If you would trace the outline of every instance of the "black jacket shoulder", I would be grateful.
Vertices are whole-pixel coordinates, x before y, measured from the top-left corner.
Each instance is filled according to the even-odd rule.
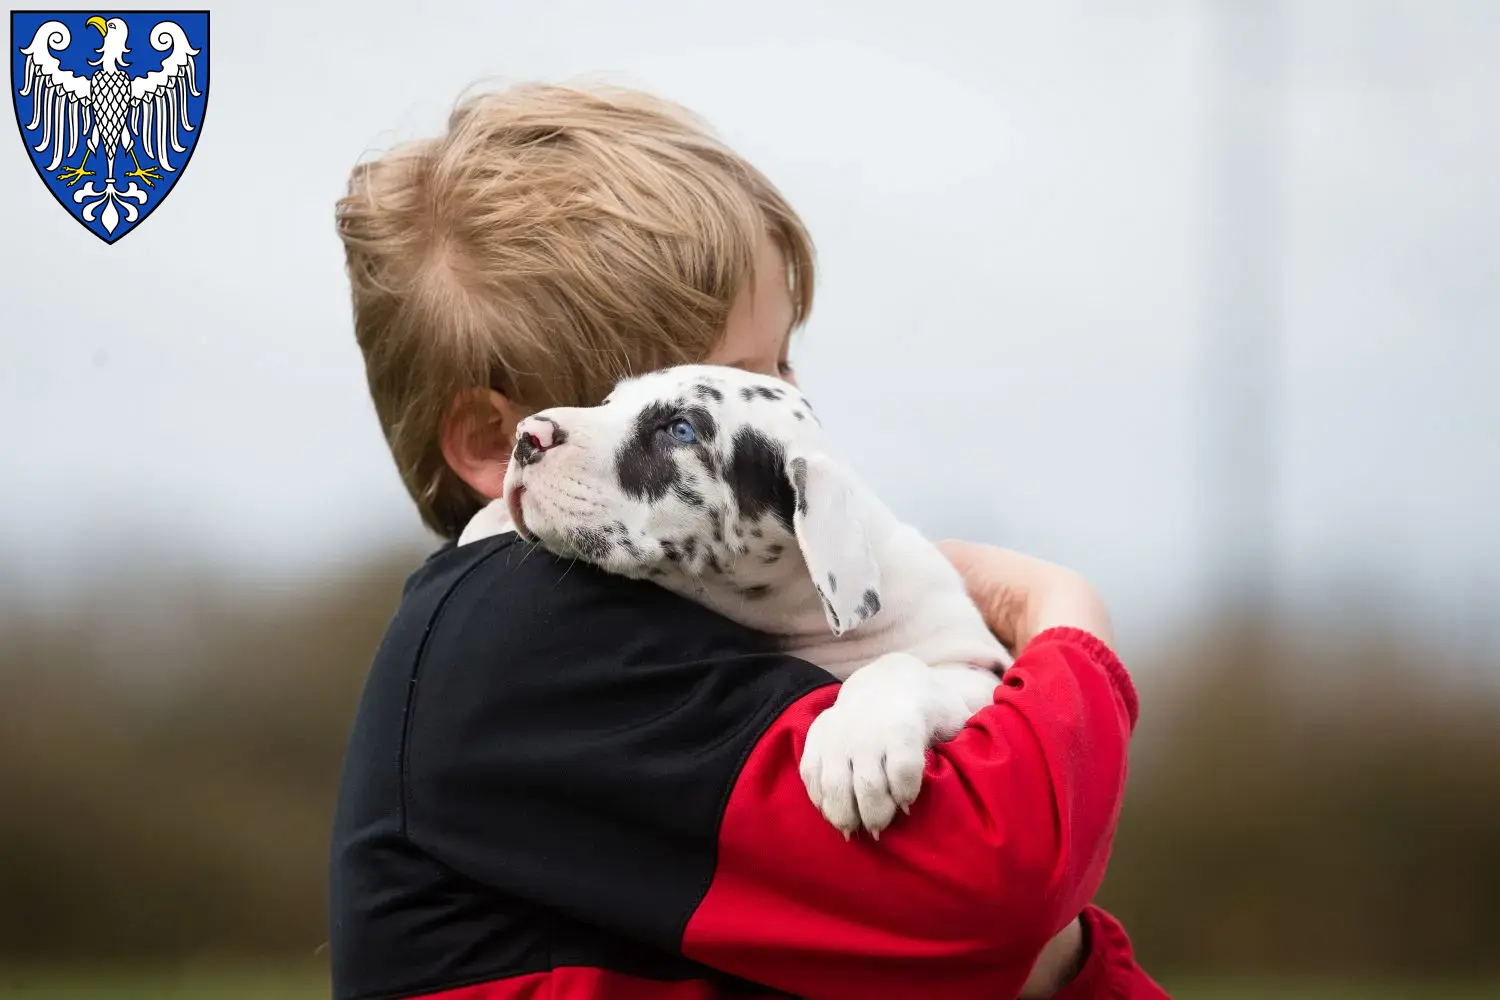
[[[772,641],[653,584],[614,577],[586,564],[562,561],[507,534],[438,552],[412,575],[370,671],[351,736],[336,807],[330,889],[331,945],[336,999],[393,996],[570,965],[597,966],[663,980],[717,976],[676,955],[684,926],[712,879],[718,822],[739,768],[768,725],[794,700],[834,679],[824,671],[776,651]]]

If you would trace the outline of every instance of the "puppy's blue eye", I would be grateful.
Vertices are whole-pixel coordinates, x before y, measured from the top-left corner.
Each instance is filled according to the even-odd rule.
[[[695,429],[686,419],[679,418],[667,425],[666,430],[673,439],[681,443],[688,444],[695,443],[697,439]]]

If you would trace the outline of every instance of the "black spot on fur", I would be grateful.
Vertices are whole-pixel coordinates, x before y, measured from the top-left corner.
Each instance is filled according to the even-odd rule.
[[[724,541],[724,521],[722,512],[716,509],[709,512],[712,533],[714,540],[720,542]]]
[[[593,561],[603,560],[609,553],[613,546],[606,531],[598,528],[579,528],[572,532],[570,540],[573,546],[583,558]]]
[[[842,627],[839,618],[830,601],[819,590],[819,595],[822,599],[827,614],[836,629]]]
[[[796,410],[794,413],[795,418],[800,421],[806,421],[806,416],[804,412],[800,410]]]
[[[865,590],[856,612],[861,618],[866,620],[878,614],[881,608],[881,604],[878,592],[874,588]]]
[[[718,431],[717,421],[709,410],[701,406],[688,406],[683,409],[681,415],[691,423],[696,433],[700,445],[710,444],[716,438]]]
[[[672,485],[672,493],[687,506],[695,508],[703,506],[705,502],[705,497],[685,482],[679,480]]]
[[[752,520],[771,512],[790,527],[792,522],[792,508],[796,498],[784,471],[784,454],[780,446],[760,432],[750,427],[743,427],[735,433],[727,478],[741,516]]]
[[[618,539],[617,543],[632,558],[639,559],[642,554],[641,550],[635,542],[627,535],[621,535]]]
[[[722,402],[724,397],[722,392],[718,389],[708,384],[700,384],[693,387],[693,392],[696,397],[700,399],[711,399],[717,402]]]
[[[681,472],[660,429],[677,415],[677,409],[669,403],[658,401],[648,405],[637,415],[634,427],[616,455],[616,477],[623,492],[632,499],[658,503],[681,480]]]
[[[680,544],[686,557],[691,558],[696,554],[697,548],[697,539],[691,536],[687,536],[681,540]]]
[[[754,600],[762,599],[769,595],[771,591],[771,587],[767,584],[756,584],[751,586],[740,588],[739,592],[743,597]]]
[[[793,460],[791,464],[792,476],[792,484],[794,489],[796,512],[805,516],[808,508],[807,501],[807,464],[805,459],[800,457]]]
[[[832,572],[828,572],[829,593],[836,593],[837,589],[837,584],[836,575]]]
[[[663,556],[670,562],[676,563],[680,561],[682,556],[675,544],[669,540],[661,540],[661,545]]]
[[[708,570],[715,574],[722,574],[723,569],[715,554],[712,550],[705,550]]]

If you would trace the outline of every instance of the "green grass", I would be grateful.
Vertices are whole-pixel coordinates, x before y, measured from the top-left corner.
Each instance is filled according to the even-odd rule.
[[[127,970],[0,970],[0,997],[44,997],[48,1000],[219,1000],[328,1000],[329,991],[326,970],[198,969],[161,972]]]
[[[318,969],[296,970],[187,970],[179,972],[107,971],[21,971],[0,968],[0,997],[44,997],[48,1000],[237,1000],[325,1000],[329,996],[325,970]],[[1163,979],[1174,1000],[1409,1000],[1495,1000],[1500,997],[1500,982],[1467,984],[1398,983],[1263,979]]]
[[[1495,1000],[1500,997],[1500,982],[1464,984],[1436,984],[1428,982],[1402,982],[1321,980],[1311,979],[1173,979],[1164,977],[1163,985],[1175,1000],[1310,1000]]]

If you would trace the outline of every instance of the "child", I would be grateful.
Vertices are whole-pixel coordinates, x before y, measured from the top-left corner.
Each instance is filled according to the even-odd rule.
[[[1012,553],[955,543],[949,550],[999,637],[1023,651],[992,705],[932,757],[921,798],[879,841],[846,843],[809,804],[796,766],[808,724],[837,692],[828,674],[771,649],[766,640],[654,586],[555,561],[504,534],[442,549],[412,576],[370,673],[349,744],[332,837],[331,930],[335,1000],[382,996],[474,1000],[541,995],[587,998],[774,996],[1165,996],[1135,965],[1123,930],[1088,902],[1102,878],[1120,802],[1135,699],[1096,596],[1076,575]],[[787,342],[812,307],[813,250],[801,222],[771,184],[682,109],[639,93],[528,86],[467,100],[439,138],[409,144],[356,169],[337,213],[372,399],[399,470],[426,524],[452,541],[500,491],[519,419],[546,406],[597,404],[621,375],[703,360],[791,378]]]

